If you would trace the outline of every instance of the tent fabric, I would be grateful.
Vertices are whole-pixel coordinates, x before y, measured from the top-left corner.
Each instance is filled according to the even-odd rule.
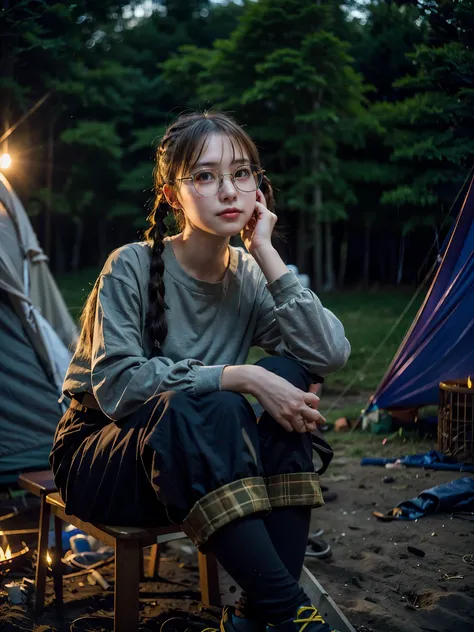
[[[0,381],[0,474],[7,471],[19,471],[33,467],[46,466],[55,428],[63,411],[59,401],[62,382],[77,336],[77,330],[50,272],[46,257],[42,251],[27,215],[19,199],[4,176],[0,173],[0,370],[2,377]]]
[[[75,324],[70,315],[49,269],[47,259],[39,244],[28,217],[19,199],[4,176],[0,173],[0,205],[4,207],[0,212],[0,233],[1,237],[0,268],[0,287],[37,307],[56,332],[67,348],[77,340],[77,330]],[[29,278],[28,287],[25,287],[25,270]]]
[[[56,386],[47,376],[43,364],[31,343],[6,292],[0,289],[0,373],[2,377],[0,384],[0,473],[7,471],[21,471],[29,468],[36,464],[42,467],[46,466],[54,432],[61,415]]]
[[[436,275],[424,302],[381,383],[370,401],[369,410],[377,406],[384,409],[413,408],[439,403],[439,382],[447,380],[464,379],[474,374],[474,178],[473,178],[441,259]]]

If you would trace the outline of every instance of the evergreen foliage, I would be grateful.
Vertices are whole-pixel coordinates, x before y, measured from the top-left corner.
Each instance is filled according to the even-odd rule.
[[[48,99],[5,140],[1,149],[10,152],[14,161],[8,175],[23,200],[57,272],[100,263],[111,248],[140,237],[152,192],[153,158],[156,144],[168,123],[183,110],[217,107],[232,112],[258,142],[264,164],[274,184],[287,258],[312,276],[315,287],[328,289],[350,283],[411,281],[434,237],[440,241],[448,210],[472,166],[474,150],[474,0],[371,0],[367,3],[295,0],[249,0],[225,3],[208,0],[159,0],[150,14],[144,14],[142,3],[116,0],[78,0],[73,4],[47,0],[19,0],[1,12],[2,72],[0,76],[2,129],[6,130],[28,112],[45,95]]]

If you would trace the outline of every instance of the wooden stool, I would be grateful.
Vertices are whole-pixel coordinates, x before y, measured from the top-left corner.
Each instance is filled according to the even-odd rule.
[[[56,491],[56,487],[50,470],[46,470],[27,473],[20,475],[18,481],[20,486],[41,499],[38,541],[38,560],[36,568],[35,587],[35,613],[37,613],[43,608],[45,597],[45,593],[47,574],[47,566],[46,557],[48,546],[49,529],[50,525],[51,507],[47,504],[46,499],[47,494]],[[40,551],[44,551],[44,563],[40,563]],[[41,603],[41,608],[37,605]],[[56,532],[56,538],[59,536]]]
[[[61,533],[61,521],[66,521],[78,528],[115,549],[114,621],[114,632],[138,632],[139,620],[139,593],[141,548],[183,537],[186,537],[178,525],[170,525],[158,528],[147,528],[110,526],[93,524],[81,520],[75,516],[67,515],[63,501],[57,492],[46,495],[46,501],[55,517],[56,551],[57,560],[62,557],[61,541],[58,537]],[[217,562],[213,556],[199,553],[200,583],[203,602],[209,605],[220,605],[220,597],[217,570]],[[62,603],[62,575],[58,564],[53,564],[53,574],[57,605],[60,607]],[[46,550],[39,551],[38,563],[45,564]]]
[[[159,548],[162,543],[186,537],[178,525],[171,525],[152,529],[98,525],[85,522],[75,516],[67,515],[60,495],[56,493],[51,471],[27,473],[20,476],[19,485],[41,498],[40,521],[36,575],[36,614],[44,608],[46,579],[48,566],[47,561],[49,527],[51,514],[54,514],[55,542],[55,553],[53,561],[53,575],[56,604],[59,609],[62,605],[62,577],[60,560],[62,556],[62,528],[61,521],[66,521],[90,535],[115,549],[114,624],[114,632],[136,632],[139,624],[139,585],[142,563],[141,549],[152,546],[148,569],[148,574],[154,577],[158,570],[160,553]],[[219,606],[221,602],[217,562],[213,555],[199,553],[200,588],[203,602],[207,605]]]

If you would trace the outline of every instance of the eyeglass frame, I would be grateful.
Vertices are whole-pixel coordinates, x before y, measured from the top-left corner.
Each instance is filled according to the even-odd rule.
[[[231,173],[227,173],[221,174],[218,170],[210,168],[205,168],[195,173],[185,177],[177,178],[173,182],[167,183],[171,185],[176,183],[175,182],[182,182],[187,180],[191,180],[193,184],[193,187],[197,194],[203,197],[211,197],[218,194],[221,187],[224,181],[225,176],[229,176],[234,187],[239,191],[243,193],[250,193],[259,189],[263,179],[266,170],[256,165],[248,164],[250,165],[242,165],[238,167]],[[251,191],[242,191],[235,183],[235,173],[244,166],[254,166],[259,168],[258,174],[261,178],[259,184]],[[212,171],[217,172],[219,178],[219,182],[217,190],[215,193],[207,195],[200,193],[197,189],[193,178],[204,171]]]

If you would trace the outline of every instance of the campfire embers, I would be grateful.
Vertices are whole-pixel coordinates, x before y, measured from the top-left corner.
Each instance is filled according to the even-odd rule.
[[[5,550],[0,545],[0,574],[4,573],[12,569],[16,566],[23,564],[29,552],[29,547],[24,544],[21,550],[13,552],[8,544]]]
[[[23,542],[20,544],[15,545],[14,540],[9,542],[6,534],[12,532],[0,531],[0,576],[11,570],[23,564],[29,552],[29,547]],[[23,547],[19,550],[18,550],[20,546]]]
[[[464,380],[451,380],[440,383],[440,402],[438,420],[438,446],[440,451],[447,455],[454,456],[459,462],[474,463],[474,383],[470,376]]]

